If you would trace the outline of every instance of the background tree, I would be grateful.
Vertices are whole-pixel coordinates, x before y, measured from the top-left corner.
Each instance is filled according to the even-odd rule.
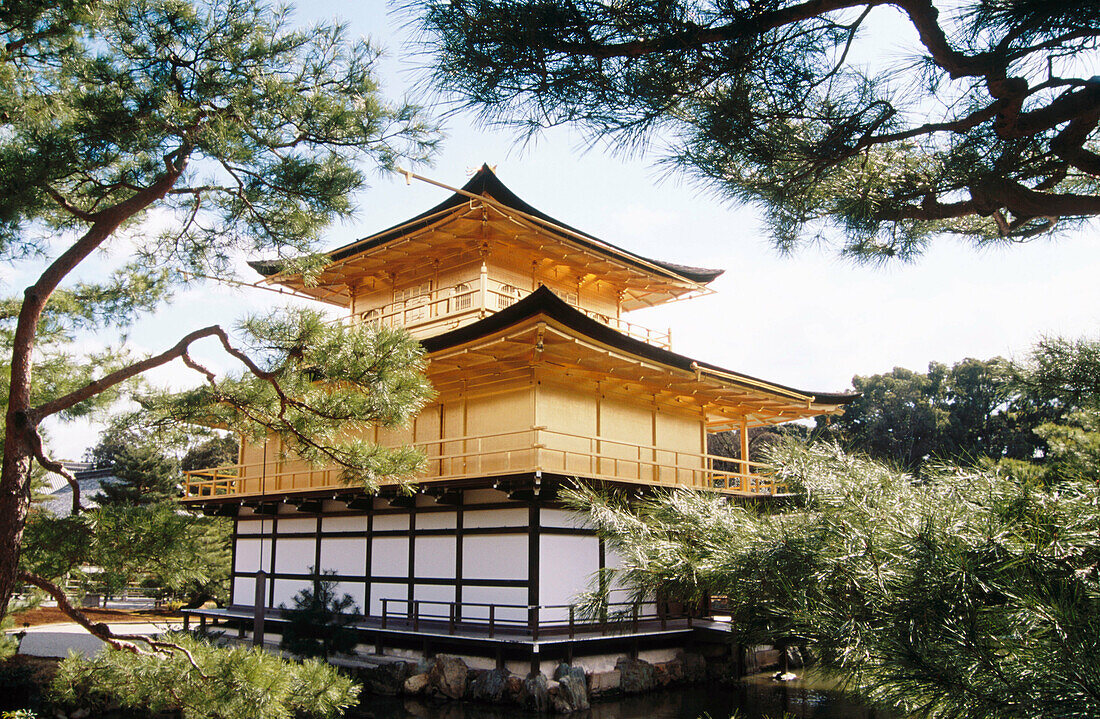
[[[512,124],[527,132],[558,124],[576,124],[593,139],[627,151],[651,142],[667,148],[664,161],[691,174],[725,197],[763,205],[777,246],[787,251],[832,227],[843,234],[843,252],[862,259],[912,258],[938,233],[962,234],[978,243],[1016,241],[1064,230],[1100,213],[1100,87],[1092,66],[1099,31],[1094,0],[964,0],[955,4],[930,0],[624,0],[617,2],[518,0],[414,0],[435,84],[492,120]],[[916,48],[903,58],[882,58],[882,25],[870,26],[889,17],[912,28]]]
[[[187,471],[237,464],[239,457],[239,443],[236,437],[232,435],[216,435],[188,449],[180,461],[180,470]]]
[[[207,384],[174,403],[161,397],[141,399],[163,416],[211,419],[255,437],[274,431],[309,459],[339,464],[348,480],[365,483],[380,475],[404,476],[418,468],[420,456],[344,440],[340,430],[400,423],[428,397],[419,347],[401,333],[331,326],[313,312],[283,312],[245,322],[236,340],[218,325],[195,329],[163,353],[139,359],[114,351],[85,364],[62,349],[58,339],[80,331],[123,327],[167,297],[181,277],[173,269],[218,275],[243,251],[282,256],[309,256],[324,226],[352,212],[351,194],[364,186],[363,163],[389,167],[399,158],[422,159],[432,148],[437,135],[416,107],[383,101],[373,74],[376,51],[365,42],[349,42],[336,24],[292,29],[286,12],[258,0],[101,0],[96,3],[20,1],[0,13],[0,259],[32,255],[45,258],[42,272],[2,316],[10,349],[3,461],[0,471],[0,615],[18,578],[58,595],[49,580],[19,566],[32,462],[68,477],[80,502],[72,476],[46,453],[39,428],[44,419],[88,412],[148,370],[179,358]],[[127,246],[107,241],[155,208],[178,219],[169,231]],[[191,357],[192,344],[207,338],[243,365],[243,374],[219,378]],[[113,249],[119,268],[100,283],[74,283],[71,276],[93,252]],[[132,641],[84,620],[83,625],[114,646],[138,650]],[[52,359],[69,371],[38,372]]]
[[[826,426],[839,435],[844,445],[864,451],[873,457],[894,462],[901,468],[916,469],[939,448],[941,436],[949,421],[942,405],[942,385],[946,367],[933,363],[927,375],[899,367],[888,373],[866,377],[854,376],[851,384],[861,396],[845,407],[845,413],[838,417],[818,418],[818,426]]]
[[[844,415],[817,419],[816,437],[834,440],[850,450],[857,450],[910,471],[918,471],[928,459],[947,460],[968,464],[984,458],[1030,460],[1043,453],[1045,442],[1035,431],[1040,425],[1058,419],[1066,409],[1049,395],[1037,392],[1019,380],[1019,370],[1001,357],[983,361],[969,358],[949,366],[933,362],[925,374],[898,367],[886,374],[853,377],[852,385],[862,396],[846,407]]]
[[[1046,444],[1046,460],[1040,468],[1031,468],[1035,476],[1049,486],[1065,480],[1083,480],[1100,478],[1100,368],[1100,340],[1085,338],[1070,340],[1059,338],[1047,338],[1038,343],[1026,360],[1016,368],[1016,381],[1030,394],[1058,408],[1058,412],[1033,430]],[[1013,471],[1026,471],[1027,467],[1012,466]]]
[[[100,483],[100,491],[91,499],[100,505],[150,505],[169,501],[179,497],[181,490],[181,476],[178,462],[163,453],[156,447],[146,444],[124,446],[112,457],[113,477]]]
[[[756,461],[768,447],[790,436],[807,440],[811,432],[806,425],[790,424],[749,428],[749,457],[751,461]],[[721,432],[707,433],[707,452],[712,455],[734,459],[741,459],[740,433],[739,429]],[[736,463],[718,461],[714,468],[723,471],[741,471]]]
[[[112,477],[104,481],[92,499],[99,506],[79,520],[58,522],[46,514],[30,516],[23,549],[37,558],[37,567],[24,563],[28,570],[55,581],[65,575],[105,589],[110,595],[137,581],[161,588],[170,597],[181,597],[188,608],[213,600],[220,605],[228,599],[231,558],[232,521],[224,518],[197,516],[184,510],[178,502],[181,492],[181,466],[186,462],[214,462],[200,467],[221,465],[229,451],[236,460],[236,439],[215,435],[199,442],[190,427],[152,434],[134,428],[135,416],[117,415],[86,455],[87,460],[112,468]],[[92,532],[75,546],[75,558],[67,549],[69,542],[54,542],[39,533],[71,531],[81,537],[83,528]],[[185,447],[190,447],[179,462],[173,457]],[[94,574],[84,574],[82,566],[96,567]],[[60,561],[52,562],[45,559],[58,552]]]

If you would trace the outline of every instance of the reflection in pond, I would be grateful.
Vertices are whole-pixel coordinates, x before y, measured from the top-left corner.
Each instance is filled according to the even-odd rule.
[[[784,714],[801,719],[889,719],[889,715],[862,707],[845,700],[826,682],[818,680],[786,682],[773,682],[766,675],[758,675],[735,687],[698,685],[596,703],[591,710],[570,715],[571,719],[697,719],[706,716],[716,719],[725,719],[737,711],[742,719],[781,718]],[[389,697],[368,697],[356,716],[382,719],[530,719],[539,715],[513,707],[502,707],[464,702],[433,703],[420,700]]]

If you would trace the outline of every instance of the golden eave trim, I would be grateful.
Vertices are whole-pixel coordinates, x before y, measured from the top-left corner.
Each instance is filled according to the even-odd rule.
[[[769,383],[736,374],[700,366],[698,362],[693,361],[691,366],[697,377],[706,374],[719,379],[723,379],[763,390],[769,393],[787,397],[806,403],[808,409],[815,399],[813,395],[807,395],[791,390],[785,389]]]

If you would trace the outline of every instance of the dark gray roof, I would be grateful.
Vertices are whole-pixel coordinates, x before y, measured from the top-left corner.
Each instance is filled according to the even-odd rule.
[[[89,473],[95,476],[86,476],[82,473],[77,475],[77,483],[80,488],[82,505],[86,508],[98,506],[91,498],[100,491],[102,484],[113,482],[117,478],[108,473]],[[67,482],[62,487],[52,492],[39,505],[55,516],[62,517],[72,513],[72,489]]]

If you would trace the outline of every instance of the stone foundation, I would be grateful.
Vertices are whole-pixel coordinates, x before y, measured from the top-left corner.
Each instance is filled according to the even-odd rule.
[[[543,672],[522,676],[504,668],[485,669],[471,668],[463,658],[444,654],[417,661],[389,658],[371,658],[371,663],[345,667],[364,685],[366,693],[420,698],[429,701],[467,700],[495,704],[511,705],[546,714],[568,714],[588,709],[593,701],[628,695],[641,694],[668,687],[705,681],[734,681],[735,663],[727,656],[709,661],[700,654],[682,653],[667,661],[652,663],[639,658],[620,657],[613,670],[588,671],[581,665],[558,664],[549,676]]]

